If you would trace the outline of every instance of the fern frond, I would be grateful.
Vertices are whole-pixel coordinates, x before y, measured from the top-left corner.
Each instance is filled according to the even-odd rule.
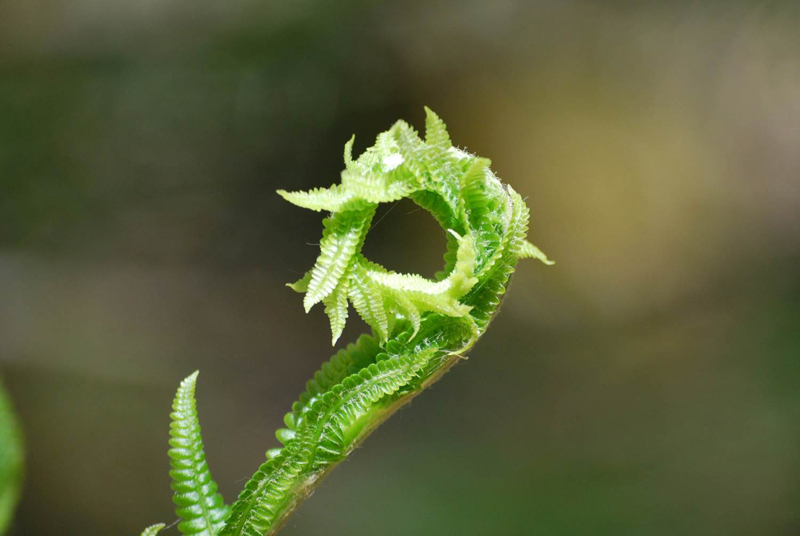
[[[371,203],[393,202],[405,198],[418,189],[414,177],[408,174],[395,172],[390,175],[380,175],[350,170],[346,170],[341,173],[342,181],[342,187],[353,196]],[[402,157],[398,156],[398,162],[402,162]]]
[[[173,496],[177,514],[181,520],[177,528],[183,535],[215,536],[222,527],[229,513],[229,508],[225,505],[216,483],[212,478],[205,456],[195,400],[195,390],[198,371],[181,381],[173,403],[172,422],[170,426],[170,449],[168,453],[170,458]]]
[[[526,240],[523,243],[520,249],[520,258],[530,258],[537,259],[547,265],[552,265],[556,263],[551,260],[537,247],[531,243]]]
[[[409,125],[403,120],[396,122],[389,132],[392,137],[396,142],[398,151],[402,157],[406,168],[422,181],[429,178],[424,142],[419,137],[418,133]]]
[[[196,373],[183,381],[176,397],[170,454],[181,533],[229,536],[272,536],[318,481],[360,443],[378,425],[449,370],[478,340],[496,313],[520,258],[537,258],[549,264],[547,257],[527,240],[529,212],[523,200],[511,187],[504,186],[490,170],[491,162],[453,147],[443,121],[427,107],[425,141],[407,123],[400,121],[376,138],[375,144],[354,160],[352,153],[354,137],[345,144],[342,184],[306,192],[279,192],[286,200],[313,210],[333,212],[324,222],[319,258],[309,272],[290,287],[304,294],[305,311],[321,301],[330,320],[334,345],[343,331],[350,304],[374,332],[335,354],[309,381],[274,436],[283,446],[267,450],[265,462],[246,485],[228,514],[205,463],[194,398]],[[366,259],[361,251],[377,205],[406,197],[430,212],[442,226],[448,240],[443,269],[431,280],[415,274],[396,273]]]
[[[425,108],[426,116],[426,137],[425,141],[427,145],[433,146],[441,150],[448,150],[452,146],[450,138],[447,132],[445,124],[436,113],[426,106]]]
[[[166,524],[160,523],[162,524],[155,524],[148,527],[143,530],[140,536],[154,536],[158,533],[165,528]]]
[[[338,212],[351,202],[356,197],[351,193],[339,185],[334,185],[329,188],[318,188],[308,191],[289,192],[284,190],[278,190],[277,193],[286,200],[297,206],[319,212],[320,211]]]
[[[354,163],[352,155],[352,149],[354,144],[355,138],[354,134],[346,143],[344,147],[344,161],[346,169],[350,169]]]
[[[484,331],[493,316],[497,311],[519,257],[520,243],[524,241],[527,230],[528,210],[520,196],[508,186],[510,213],[504,235],[495,252],[478,275],[479,282],[463,300],[474,307],[471,313]]]
[[[446,280],[449,284],[448,294],[455,299],[461,298],[479,281],[475,276],[475,271],[476,251],[474,238],[469,234],[461,237],[454,231],[450,229],[449,233],[455,237],[459,245],[456,255],[456,262],[453,271]]]
[[[376,362],[376,358],[383,351],[375,338],[368,335],[361,335],[358,340],[338,352],[316,372],[312,379],[307,383],[305,391],[292,406],[292,410],[285,419],[287,427],[294,430],[303,419],[310,405],[319,395],[328,391],[347,377]]]
[[[325,307],[325,311],[330,320],[332,333],[332,344],[335,344],[343,331],[348,314],[348,305],[347,296],[349,283],[346,279],[341,281],[332,294],[323,299]]]
[[[305,293],[308,289],[311,279],[312,273],[310,269],[302,278],[297,281],[293,283],[287,283],[286,286],[299,293]]]
[[[374,403],[400,405],[451,367],[455,357],[468,350],[483,332],[498,308],[518,259],[532,256],[548,262],[540,251],[527,242],[528,209],[517,193],[503,186],[489,168],[491,162],[453,147],[443,121],[427,107],[425,141],[403,120],[377,137],[375,144],[354,160],[352,154],[353,138],[346,143],[344,153],[345,166],[340,187],[301,201],[314,208],[324,207],[336,212],[325,220],[319,258],[309,274],[291,287],[305,293],[304,304],[307,311],[321,300],[325,305],[335,343],[345,324],[349,301],[365,322],[370,325],[377,339],[365,338],[334,356],[310,382],[275,437],[285,446],[268,451],[267,460],[241,493],[223,535],[254,536],[273,532],[312,482],[330,466],[343,458],[368,422]],[[396,273],[367,260],[360,252],[377,204],[394,201],[407,197],[430,212],[447,232],[448,243],[444,268],[433,281],[418,275]],[[341,206],[325,197],[342,196]]]
[[[491,187],[487,178],[487,172],[491,163],[488,159],[475,158],[460,179],[462,207],[466,213],[470,224],[473,228],[478,228],[487,222],[487,215],[491,212],[496,203],[497,195],[489,195],[487,191]]]
[[[550,263],[546,256],[526,240],[527,208],[517,194],[505,188],[489,168],[491,161],[476,157],[453,147],[443,121],[426,107],[426,133],[424,142],[408,123],[399,121],[388,131],[379,135],[374,146],[369,148],[355,161],[352,156],[353,137],[345,145],[344,157],[346,168],[342,173],[342,183],[324,192],[347,193],[348,208],[325,220],[320,256],[310,274],[290,287],[305,294],[304,303],[306,311],[320,301],[324,301],[331,324],[334,344],[342,331],[347,317],[347,300],[382,340],[388,339],[402,321],[418,330],[423,315],[430,313],[456,317],[472,313],[481,324],[487,324],[505,291],[509,277],[518,259],[532,257]],[[413,274],[398,274],[366,260],[359,252],[377,203],[394,201],[407,196],[432,214],[447,232],[447,250],[444,256],[445,266],[432,281]],[[314,208],[323,206],[303,200]]]
[[[360,264],[356,264],[351,273],[350,284],[348,295],[354,307],[364,321],[377,331],[380,339],[384,340],[388,337],[389,329],[388,321],[381,291],[366,271]]]
[[[304,305],[306,312],[332,292],[336,287],[350,264],[353,257],[362,245],[375,210],[373,206],[365,209],[336,213],[322,222],[325,227],[322,239],[320,243],[321,253],[311,272],[310,280],[304,300]]]

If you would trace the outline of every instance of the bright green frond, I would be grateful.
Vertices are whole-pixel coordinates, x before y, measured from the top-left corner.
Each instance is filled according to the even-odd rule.
[[[381,340],[386,340],[398,327],[409,326],[416,332],[425,313],[455,317],[471,314],[481,323],[487,323],[505,291],[510,274],[519,258],[534,257],[548,263],[547,257],[525,240],[528,214],[526,205],[512,189],[504,187],[490,169],[491,162],[453,147],[444,122],[427,107],[425,140],[405,121],[399,121],[388,131],[377,136],[375,144],[354,160],[352,155],[353,137],[346,143],[344,153],[346,168],[341,175],[342,183],[329,189],[295,193],[292,201],[303,206],[338,211],[325,221],[320,254],[311,272],[290,287],[305,294],[304,303],[306,311],[321,300],[330,319],[334,343],[345,327],[348,300]],[[444,256],[445,265],[433,281],[411,274],[398,274],[364,259],[360,251],[377,204],[396,201],[407,196],[431,213],[447,232],[447,251]]]
[[[140,536],[154,536],[158,533],[165,528],[166,525],[162,523],[163,524],[155,524],[148,527],[143,530]]]
[[[316,188],[307,192],[303,191],[290,192],[283,190],[278,190],[277,193],[286,200],[294,205],[316,211],[322,211],[337,212],[341,210],[354,199],[354,195],[339,185],[334,185],[329,188]]]
[[[453,271],[446,281],[449,281],[450,287],[448,292],[453,298],[458,299],[465,295],[478,281],[474,274],[476,256],[475,243],[473,237],[469,234],[462,237],[458,235],[454,230],[449,231],[457,240],[459,245],[457,251],[457,259]]]
[[[302,278],[297,281],[293,283],[287,283],[286,286],[299,293],[305,293],[308,289],[311,279],[311,271],[309,270]]]
[[[323,222],[325,229],[320,243],[321,251],[316,263],[311,272],[311,277],[304,300],[304,306],[307,313],[317,303],[329,295],[336,287],[350,264],[353,257],[360,249],[365,237],[375,209],[372,205],[366,209],[349,211],[334,214]]]
[[[229,513],[229,508],[225,505],[222,497],[217,491],[217,484],[212,478],[205,456],[195,400],[195,389],[198,372],[195,372],[181,382],[173,403],[172,422],[170,426],[170,449],[168,453],[170,458],[173,498],[180,521],[177,528],[183,535],[202,536],[215,536],[222,527]]]
[[[523,243],[520,249],[520,258],[532,258],[537,259],[547,265],[552,265],[556,263],[548,259],[546,255],[537,247],[531,243],[526,240]]]
[[[352,149],[354,144],[355,138],[354,134],[346,143],[344,147],[344,161],[346,169],[350,169],[354,163],[352,155]]]
[[[441,150],[447,150],[452,146],[451,141],[444,122],[431,109],[425,106],[426,118],[426,144],[433,146]]]
[[[348,296],[354,307],[364,321],[376,331],[380,339],[384,340],[388,337],[389,331],[388,321],[383,298],[380,288],[376,285],[374,280],[370,277],[360,264],[356,264],[351,272],[350,285],[348,291]]]
[[[430,360],[436,349],[432,348],[414,354],[374,363],[344,378],[329,390],[321,393],[313,400],[294,434],[277,456],[266,461],[247,484],[233,507],[231,517],[222,532],[221,536],[261,536],[275,533],[270,530],[279,525],[286,506],[304,495],[304,488],[315,482],[307,476],[320,473],[343,459],[352,448],[364,429],[365,417],[381,409],[383,400],[389,399],[402,387],[410,382]]]
[[[507,205],[508,211],[504,217],[507,221],[503,235],[495,250],[477,275],[479,282],[464,298],[464,302],[472,306],[471,315],[479,325],[482,331],[486,328],[494,315],[497,311],[511,276],[520,257],[519,251],[527,233],[528,210],[521,198],[511,187],[507,188],[509,196]]]
[[[460,183],[462,206],[467,214],[470,225],[474,228],[479,227],[485,221],[488,214],[496,203],[492,203],[498,196],[487,195],[487,190],[489,187],[486,174],[490,164],[489,159],[477,158],[472,161],[465,174],[461,177]]]
[[[392,297],[400,306],[404,303],[412,305],[413,308],[403,307],[399,312],[409,311],[410,316],[406,318],[413,323],[418,323],[413,315],[423,312],[434,312],[450,316],[462,316],[469,313],[470,307],[462,304],[450,294],[452,287],[452,282],[448,280],[436,282],[428,280],[420,276],[411,274],[400,274],[392,272],[368,271],[366,275],[377,294]],[[400,300],[397,296],[402,296],[406,300]],[[368,324],[372,325],[370,321],[365,318]],[[388,315],[384,310],[383,315]]]
[[[383,288],[406,293],[417,292],[432,295],[444,295],[449,291],[451,286],[449,280],[435,282],[415,274],[404,274],[392,272],[371,270],[367,272],[367,276],[376,284]]]
[[[419,137],[416,131],[409,125],[403,121],[398,121],[389,132],[390,132],[396,141],[399,153],[403,158],[404,166],[421,180],[428,178],[427,165],[425,155],[425,148],[424,143]]]
[[[411,175],[395,173],[378,175],[367,172],[362,172],[355,170],[344,170],[342,174],[342,187],[355,197],[371,203],[393,202],[406,197],[419,188]],[[398,156],[398,162],[401,162],[402,157]]]
[[[329,318],[331,324],[332,336],[332,344],[335,344],[344,329],[348,313],[348,307],[347,294],[349,283],[346,279],[343,279],[332,293],[322,300],[325,306],[325,311]]]
[[[550,265],[548,258],[527,240],[529,212],[522,198],[510,187],[503,185],[490,169],[491,162],[453,147],[443,121],[427,107],[425,140],[405,122],[399,120],[356,159],[352,156],[354,137],[345,144],[342,184],[306,192],[278,192],[287,200],[304,208],[333,212],[324,222],[320,253],[312,269],[289,287],[304,294],[305,311],[321,301],[330,320],[334,345],[343,331],[351,306],[373,330],[331,357],[308,383],[275,435],[280,445],[266,451],[266,459],[229,509],[225,506],[206,464],[194,396],[197,372],[182,382],[173,405],[170,454],[180,533],[219,536],[273,536],[283,525],[290,514],[332,467],[344,459],[372,430],[446,372],[473,346],[495,316],[520,258],[537,258]],[[415,274],[396,273],[366,259],[361,251],[378,203],[394,202],[406,196],[431,213],[448,237],[443,269],[431,280]],[[154,536],[164,525],[153,525],[142,536]]]
[[[396,170],[404,161],[400,153],[398,144],[392,136],[390,132],[384,132],[377,136],[375,144],[367,149],[354,161],[352,157],[352,139],[345,145],[345,158],[346,170],[359,174],[370,175],[380,175],[389,174]]]
[[[295,431],[303,419],[311,403],[321,394],[328,391],[335,385],[341,382],[348,376],[374,363],[378,354],[382,351],[376,339],[369,335],[364,334],[359,337],[356,343],[352,343],[338,352],[316,372],[312,380],[307,383],[305,391],[292,406],[292,425],[286,424]]]
[[[420,328],[422,318],[420,309],[405,292],[388,290],[387,294],[392,304],[391,311],[394,315],[399,315],[411,322],[413,329],[412,337],[416,335]]]

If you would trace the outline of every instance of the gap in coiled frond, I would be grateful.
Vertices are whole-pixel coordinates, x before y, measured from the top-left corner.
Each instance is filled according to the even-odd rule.
[[[430,215],[427,211],[417,205],[411,199],[403,199],[394,203],[380,206],[373,220],[372,228],[367,236],[363,250],[365,256],[390,270],[402,273],[415,273],[429,279],[435,279],[435,274],[443,269],[444,263],[441,252],[446,251],[447,234]]]

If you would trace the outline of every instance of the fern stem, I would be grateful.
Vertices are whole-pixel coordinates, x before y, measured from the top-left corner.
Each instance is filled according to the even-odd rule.
[[[377,405],[371,409],[370,413],[364,416],[360,425],[348,442],[349,446],[348,453],[356,449],[381,425],[416,397],[421,394],[423,389],[428,387],[437,381],[456,364],[463,359],[461,355],[450,355],[425,379],[421,389],[410,392],[383,404]],[[331,464],[311,478],[307,478],[301,481],[282,505],[266,535],[271,536],[279,532],[294,512],[302,503],[306,499],[312,495],[314,491],[329,474],[335,468],[340,464],[343,459]]]

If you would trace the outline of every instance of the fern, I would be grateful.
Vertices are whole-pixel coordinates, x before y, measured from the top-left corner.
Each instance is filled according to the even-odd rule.
[[[229,513],[221,495],[217,491],[217,485],[212,478],[205,457],[194,395],[198,372],[194,372],[181,383],[174,400],[169,443],[171,447],[168,453],[171,466],[172,488],[174,492],[173,501],[177,507],[176,512],[181,521],[178,525],[179,530],[183,535],[212,536],[218,533]]]
[[[247,484],[230,510],[225,506],[205,462],[194,397],[197,372],[183,381],[175,398],[170,456],[180,532],[187,535],[258,536],[275,534],[323,476],[350,453],[371,431],[445,373],[472,347],[494,317],[519,258],[535,258],[552,265],[545,255],[526,239],[529,212],[522,198],[511,188],[503,185],[489,169],[490,162],[453,147],[443,121],[427,107],[425,141],[403,120],[377,137],[375,144],[355,160],[352,155],[353,138],[346,143],[341,184],[304,192],[278,191],[285,200],[304,208],[332,213],[325,220],[320,255],[311,270],[290,288],[305,294],[303,304],[306,312],[321,301],[330,320],[333,344],[343,332],[350,304],[372,329],[373,335],[365,335],[333,356],[308,383],[275,435],[282,447],[269,449],[264,462]],[[448,240],[444,269],[432,280],[417,275],[396,273],[370,261],[360,252],[378,204],[408,197],[432,214],[447,232]],[[153,535],[164,526],[152,526],[142,534]]]

